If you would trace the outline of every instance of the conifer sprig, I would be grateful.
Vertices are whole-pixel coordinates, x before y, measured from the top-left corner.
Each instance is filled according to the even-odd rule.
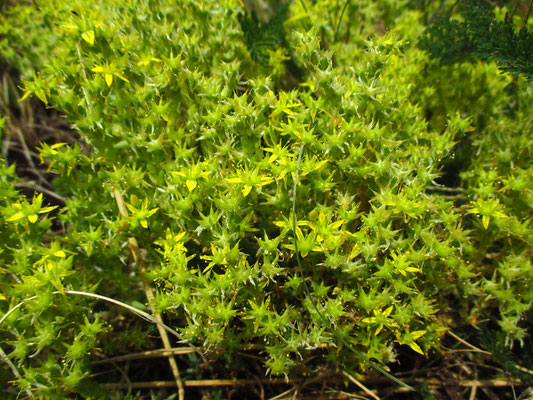
[[[533,79],[533,32],[525,25],[518,30],[513,27],[513,13],[508,13],[503,21],[498,21],[488,3],[480,0],[466,0],[459,5],[459,12],[464,21],[451,18],[442,14],[436,17],[434,23],[427,28],[425,34],[420,40],[419,45],[422,49],[427,50],[432,57],[440,60],[443,65],[454,63],[461,60],[467,60],[478,59],[482,61],[495,61],[503,71],[526,76],[528,80]]]

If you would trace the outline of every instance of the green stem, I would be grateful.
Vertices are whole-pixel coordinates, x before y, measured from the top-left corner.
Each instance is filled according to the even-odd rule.
[[[337,22],[337,24],[334,35],[334,44],[337,40],[338,33],[340,26],[340,24],[342,20],[346,9],[349,2],[349,0],[346,0],[345,2],[339,18]]]

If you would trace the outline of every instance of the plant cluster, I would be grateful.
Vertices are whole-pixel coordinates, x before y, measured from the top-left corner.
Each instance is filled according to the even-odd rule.
[[[104,398],[108,396],[89,375],[94,353],[110,356],[132,348],[154,345],[145,337],[154,330],[141,320],[119,329],[120,311],[73,292],[95,293],[162,314],[183,340],[199,347],[206,359],[232,358],[249,344],[261,347],[264,365],[272,375],[296,373],[309,365],[308,353],[320,354],[319,362],[341,370],[366,371],[368,358],[384,364],[395,361],[400,346],[425,356],[439,349],[445,330],[490,319],[499,325],[509,347],[523,340],[531,323],[525,318],[532,304],[531,231],[531,169],[533,88],[522,78],[499,73],[495,64],[460,64],[441,67],[413,44],[424,29],[421,13],[397,1],[385,1],[381,10],[372,2],[347,2],[343,9],[336,1],[294,1],[288,7],[282,36],[252,21],[239,1],[96,0],[37,0],[35,5],[16,5],[4,12],[0,26],[0,55],[22,72],[24,97],[34,96],[63,113],[82,138],[85,146],[42,142],[38,152],[55,176],[54,187],[65,200],[61,207],[48,206],[40,194],[28,200],[16,192],[14,167],[0,164],[0,276],[1,344],[7,364],[0,377],[9,382],[8,365],[18,372],[16,387],[46,398],[60,398],[67,393]],[[437,183],[460,150],[468,161],[454,168],[458,184],[451,189]],[[146,304],[143,281],[155,290],[155,298]],[[135,237],[140,258],[131,259],[128,246]],[[287,58],[298,67],[289,69]],[[391,29],[382,33],[382,22]]]

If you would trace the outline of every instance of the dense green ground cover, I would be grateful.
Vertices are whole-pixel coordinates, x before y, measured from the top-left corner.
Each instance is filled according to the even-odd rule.
[[[80,136],[79,144],[44,142],[38,147],[42,160],[55,175],[54,189],[65,201],[50,207],[41,194],[28,199],[17,192],[15,166],[0,164],[0,341],[6,363],[0,375],[5,397],[29,390],[35,397],[64,398],[76,393],[83,398],[111,398],[91,375],[91,360],[158,347],[155,325],[137,319],[126,310],[76,292],[102,295],[162,316],[182,341],[195,346],[207,364],[219,359],[239,373],[238,351],[255,346],[265,369],[272,375],[298,376],[322,369],[359,373],[396,360],[399,351],[431,356],[442,352],[441,341],[447,330],[490,326],[500,347],[521,348],[530,328],[533,296],[531,153],[533,146],[533,87],[524,77],[501,72],[496,64],[476,62],[441,65],[416,46],[428,16],[406,1],[294,1],[261,29],[239,1],[96,0],[36,0],[34,4],[5,7],[0,16],[0,57],[20,72],[25,96],[33,96],[63,114]],[[200,377],[202,368],[190,362],[189,377]]]

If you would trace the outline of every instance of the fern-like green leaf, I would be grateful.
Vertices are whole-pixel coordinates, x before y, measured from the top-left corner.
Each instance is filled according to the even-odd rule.
[[[469,0],[462,3],[459,11],[465,22],[458,21],[442,15],[438,16],[435,21],[426,31],[418,44],[422,49],[427,50],[432,57],[440,60],[441,64],[450,64],[462,60],[478,59],[482,61],[496,61],[500,68],[505,71],[526,76],[528,80],[533,80],[533,34],[526,25],[517,31],[513,26],[512,17],[508,14],[503,22],[496,20],[488,3],[481,0]]]
[[[283,25],[288,16],[288,3],[278,5],[271,19],[265,24],[260,25],[254,12],[249,16],[243,15],[240,19],[241,26],[245,36],[247,47],[252,58],[261,65],[265,66],[269,66],[269,52],[273,51],[282,46],[286,47],[286,39]]]

